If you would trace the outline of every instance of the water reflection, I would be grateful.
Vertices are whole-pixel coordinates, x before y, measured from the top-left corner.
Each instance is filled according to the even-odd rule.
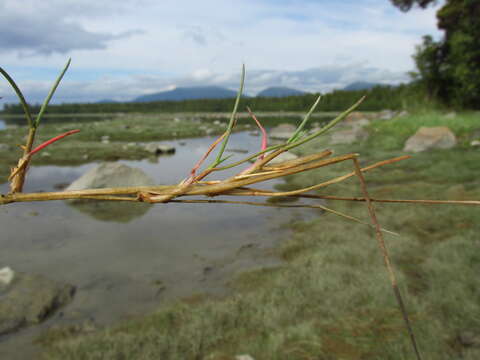
[[[65,201],[15,203],[0,207],[0,267],[10,266],[13,270],[41,274],[55,280],[76,285],[77,292],[73,302],[63,310],[61,318],[55,317],[50,322],[77,321],[92,318],[100,324],[115,321],[129,315],[143,313],[156,307],[163,301],[200,292],[221,292],[229,275],[247,267],[278,263],[275,259],[265,256],[266,250],[272,247],[283,232],[279,225],[296,216],[303,219],[305,212],[300,210],[253,207],[238,205],[161,204],[152,206],[144,204],[125,204],[125,212],[110,209],[108,204],[96,203],[90,208],[71,206]],[[175,184],[187,176],[192,165],[207,149],[214,137],[166,142],[178,148],[174,157],[158,157],[158,163],[144,161],[121,161],[127,165],[141,168],[159,184]],[[70,183],[98,164],[92,163],[76,167],[31,166],[24,191],[52,191],[60,183]],[[232,135],[230,147],[257,152],[259,145],[259,138],[240,133]],[[37,332],[50,325],[47,323],[18,333],[15,337]],[[22,346],[14,342],[3,342],[0,347],[15,349]],[[0,184],[0,193],[8,192],[8,184]],[[160,281],[166,289],[160,296],[157,285]],[[234,153],[234,161],[246,155]],[[206,267],[213,269],[206,275],[204,271]],[[221,177],[232,176],[232,170]],[[239,251],[244,248],[252,249],[247,252]]]
[[[152,205],[145,203],[115,202],[109,201],[80,200],[76,201],[72,201],[66,202],[71,206],[77,210],[97,220],[103,221],[123,223],[127,223],[146,214]]]

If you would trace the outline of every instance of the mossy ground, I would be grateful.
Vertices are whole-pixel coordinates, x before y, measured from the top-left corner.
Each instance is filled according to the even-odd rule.
[[[413,353],[371,228],[327,214],[307,222],[293,222],[289,224],[294,234],[282,242],[276,252],[285,260],[283,266],[240,273],[231,283],[233,294],[225,299],[211,299],[204,297],[194,302],[181,302],[160,308],[156,313],[89,334],[53,333],[44,338],[46,359],[233,359],[234,355],[248,353],[256,359],[413,359]],[[379,219],[384,228],[400,233],[400,237],[386,235],[386,240],[418,341],[425,359],[479,359],[479,347],[465,347],[458,338],[465,330],[480,336],[480,289],[478,277],[480,270],[480,207],[443,205],[383,204],[375,203]],[[450,125],[460,138],[460,145],[452,150],[436,150],[418,154],[414,158],[367,173],[366,178],[372,196],[380,198],[437,199],[480,199],[479,150],[468,146],[463,141],[478,123],[478,115],[459,115],[453,120],[430,113],[370,124],[370,138],[363,143],[337,148],[337,152],[359,152],[364,163],[401,155],[403,143],[421,125]],[[307,186],[352,170],[351,162],[290,177],[285,186],[293,188]],[[368,221],[368,214],[364,204],[329,200],[327,206]],[[322,194],[349,196],[361,195],[357,179],[352,179],[322,190]],[[299,152],[319,151],[324,145],[321,140],[303,147]]]

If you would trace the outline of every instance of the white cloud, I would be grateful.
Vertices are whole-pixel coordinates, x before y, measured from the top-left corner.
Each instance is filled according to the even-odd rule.
[[[247,0],[243,1],[223,0],[185,1],[157,0],[81,0],[3,0],[0,4],[0,66],[7,68],[35,100],[49,87],[52,69],[61,69],[68,55],[73,58],[72,68],[62,85],[64,93],[58,93],[58,99],[96,100],[106,98],[126,99],[150,92],[160,91],[170,86],[202,85],[211,84],[237,88],[241,62],[247,65],[247,91],[254,93],[264,87],[277,85],[290,86],[309,91],[322,91],[358,80],[393,83],[405,80],[405,73],[413,68],[411,56],[422,35],[430,33],[437,37],[441,34],[436,29],[435,8],[404,13],[393,7],[388,0],[326,0],[322,1],[302,0]],[[5,83],[0,80],[0,92],[6,92]],[[34,79],[29,78],[34,73]]]

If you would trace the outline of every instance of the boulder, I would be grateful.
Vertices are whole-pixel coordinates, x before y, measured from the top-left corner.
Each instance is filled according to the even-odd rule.
[[[10,146],[6,144],[0,143],[0,151],[8,151],[10,150]]]
[[[281,124],[275,127],[269,131],[269,137],[273,139],[282,140],[287,140],[294,134],[296,130],[296,126],[290,124],[284,123],[286,124]]]
[[[345,127],[356,127],[360,128],[365,126],[369,124],[371,122],[370,121],[363,113],[359,112],[352,112],[352,113],[348,115],[346,119],[339,124],[339,125],[343,125]]]
[[[363,130],[361,126],[352,126],[350,128],[333,132],[330,137],[330,144],[334,145],[337,144],[349,144],[366,139],[368,136],[368,131]]]
[[[242,354],[244,355],[237,355],[235,356],[235,360],[256,360],[253,357],[247,354]]]
[[[146,174],[142,170],[118,163],[104,163],[87,172],[68,186],[65,191],[92,189],[110,187],[133,186],[152,186],[156,183]],[[151,204],[145,203],[136,203],[112,201],[82,200],[68,201],[68,204],[83,213],[101,221],[110,221],[114,222],[125,223],[142,216],[150,209]]]
[[[146,174],[141,170],[137,168],[133,168],[120,163],[103,163],[90,170],[69,185],[66,189],[66,191],[112,187],[129,186],[150,186],[155,185],[155,182]]]
[[[378,115],[377,119],[378,118],[380,120],[391,120],[394,116],[395,118],[396,113],[394,111],[390,110],[382,110]]]
[[[175,147],[170,145],[154,143],[149,143],[144,146],[145,150],[155,155],[168,154],[174,154],[176,151]]]
[[[475,347],[480,348],[480,335],[478,332],[470,331],[462,331],[458,336],[458,340],[460,344],[466,347]]]
[[[448,119],[452,119],[456,118],[457,115],[455,111],[451,111],[453,112],[450,112],[446,114],[445,113],[445,118]]]
[[[75,287],[71,285],[53,281],[39,275],[20,273],[16,273],[14,279],[7,285],[0,285],[0,335],[2,335],[13,332],[23,327],[40,323],[57,310],[70,302],[73,298],[75,291]]]
[[[364,119],[367,119],[365,115],[363,113],[356,111],[349,114],[344,121],[345,122],[353,122]]]
[[[433,148],[447,149],[451,148],[455,146],[457,142],[456,138],[452,131],[448,127],[442,126],[438,127],[422,127],[412,136],[407,140],[404,147],[404,151],[413,152],[421,152]]]
[[[5,267],[1,269],[0,270],[0,285],[4,286],[8,286],[12,281],[15,275],[14,271],[9,267]]]

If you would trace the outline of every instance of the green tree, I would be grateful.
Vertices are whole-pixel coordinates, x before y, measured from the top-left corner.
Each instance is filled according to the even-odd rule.
[[[429,36],[425,36],[421,45],[417,47],[416,52],[413,56],[417,67],[416,80],[426,90],[429,97],[434,97],[449,105],[472,108],[480,108],[480,0],[447,0],[445,4],[437,11],[438,27],[446,32],[440,41],[435,41]],[[415,4],[423,8],[436,2],[435,0],[391,0],[392,3],[403,11],[409,11]]]

